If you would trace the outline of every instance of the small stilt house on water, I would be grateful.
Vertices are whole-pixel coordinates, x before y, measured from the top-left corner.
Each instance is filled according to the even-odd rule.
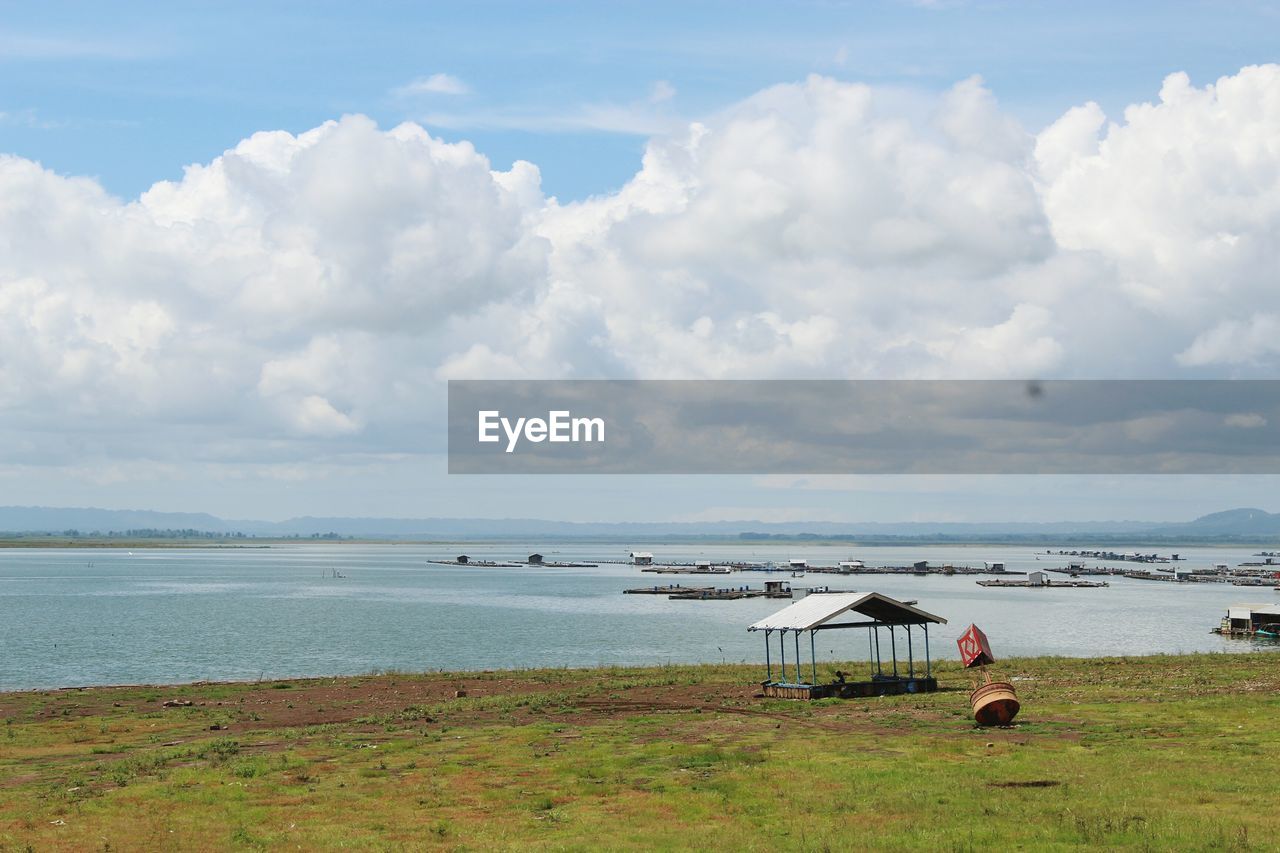
[[[1263,636],[1280,636],[1280,604],[1272,603],[1249,604],[1244,603],[1230,606],[1216,633],[1235,636],[1256,636],[1261,631]]]
[[[766,678],[762,683],[764,695],[777,698],[817,699],[835,696],[845,698],[915,692],[930,692],[937,689],[937,682],[932,676],[928,628],[930,624],[944,624],[948,620],[878,593],[814,593],[750,626],[748,631],[764,633],[766,656]],[[832,681],[820,682],[816,657],[816,635],[823,630],[867,628],[869,673],[866,680],[854,680],[851,673],[837,672]],[[916,644],[922,642],[924,656],[923,674],[918,671]],[[803,661],[801,638],[808,633],[809,661]],[[898,641],[905,640],[906,666],[900,666]],[[772,645],[775,633],[777,638],[776,662]]]

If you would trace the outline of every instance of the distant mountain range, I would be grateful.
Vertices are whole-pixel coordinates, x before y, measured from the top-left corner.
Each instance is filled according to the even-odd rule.
[[[971,541],[1110,541],[1129,540],[1176,541],[1236,539],[1256,542],[1280,537],[1280,515],[1251,507],[1208,514],[1188,522],[1107,521],[1103,522],[987,523],[924,522],[878,523],[720,521],[716,522],[568,522],[531,519],[302,517],[279,522],[222,519],[211,514],[86,508],[0,507],[0,533],[15,534],[75,533],[144,535],[161,531],[189,531],[198,533],[260,537],[308,537],[335,534],[342,537],[381,539],[584,538],[635,540],[662,538],[823,539]]]
[[[1167,530],[1181,534],[1192,535],[1200,533],[1219,535],[1260,536],[1280,536],[1280,513],[1271,513],[1255,508],[1241,508],[1214,513],[1202,516],[1192,521],[1163,527],[1157,530]]]

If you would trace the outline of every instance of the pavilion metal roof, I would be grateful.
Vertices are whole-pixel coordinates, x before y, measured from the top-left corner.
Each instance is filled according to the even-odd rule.
[[[832,622],[842,614],[852,611],[881,624],[894,625],[935,623],[944,625],[947,620],[881,594],[873,593],[814,593],[751,625],[747,630],[813,630]]]

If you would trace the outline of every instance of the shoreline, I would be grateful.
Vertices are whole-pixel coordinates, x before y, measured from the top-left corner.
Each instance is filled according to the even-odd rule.
[[[672,661],[649,665],[596,665],[489,669],[389,670],[313,675],[292,675],[251,679],[204,679],[187,681],[110,683],[6,689],[0,687],[0,702],[6,697],[37,694],[81,693],[99,691],[132,691],[173,690],[205,687],[251,689],[281,684],[304,686],[334,681],[402,678],[424,680],[477,680],[543,678],[557,674],[576,677],[593,673],[608,675],[677,671],[763,670],[766,663],[762,660],[730,663]],[[1273,650],[1254,647],[1237,651],[1165,652],[1146,654],[1095,656],[1039,655],[1002,658],[998,663],[1012,667],[1043,664],[1055,661],[1069,664],[1090,661],[1105,665],[1165,660],[1225,659],[1263,657],[1280,654],[1280,644]],[[868,667],[864,660],[819,661],[819,668],[859,670]],[[963,671],[957,659],[935,658],[931,664],[937,672]]]

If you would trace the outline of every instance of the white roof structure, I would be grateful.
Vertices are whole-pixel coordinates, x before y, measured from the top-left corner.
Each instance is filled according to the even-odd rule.
[[[649,552],[631,552],[630,556],[634,558],[647,558],[652,559],[654,555]]]
[[[1228,619],[1250,620],[1254,614],[1280,617],[1280,605],[1274,604],[1246,604],[1231,605],[1228,609]]]
[[[850,611],[858,613],[882,624],[919,624],[932,623],[945,624],[947,620],[886,596],[874,593],[814,593],[751,625],[748,631],[769,630],[813,630]]]

